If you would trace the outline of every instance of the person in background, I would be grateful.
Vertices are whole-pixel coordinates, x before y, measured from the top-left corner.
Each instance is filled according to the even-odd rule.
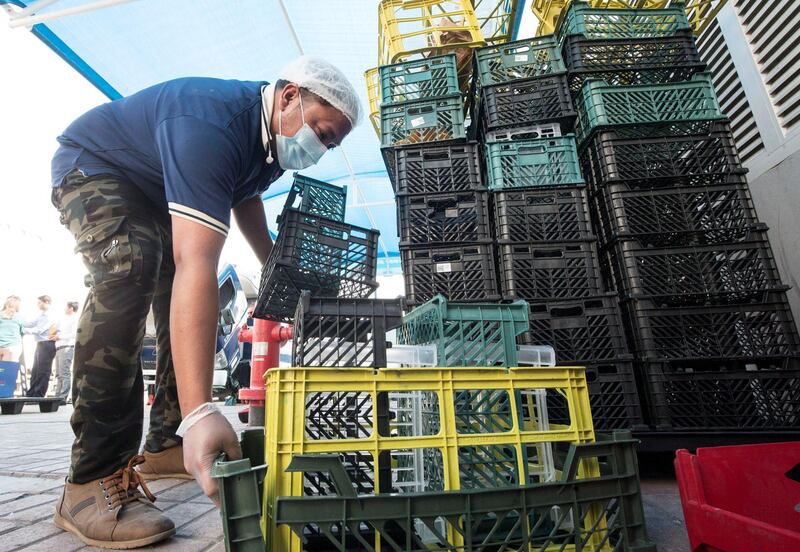
[[[38,299],[39,316],[33,320],[25,323],[25,333],[33,335],[37,342],[27,397],[44,397],[48,386],[56,350],[56,342],[51,339],[53,332],[53,324],[48,311],[52,301],[48,295],[41,295]]]
[[[55,395],[58,398],[66,402],[70,393],[70,373],[73,359],[78,317],[76,315],[78,308],[78,302],[68,302],[65,311],[64,316],[57,322],[55,335],[56,345],[56,354],[55,352],[57,384]]]
[[[24,331],[24,323],[19,314],[20,302],[20,298],[15,295],[10,295],[5,302],[2,311],[0,311],[0,361],[9,361],[18,362],[22,352],[22,338]]]

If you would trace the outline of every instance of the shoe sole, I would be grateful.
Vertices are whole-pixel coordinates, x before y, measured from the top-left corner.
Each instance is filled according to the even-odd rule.
[[[55,525],[63,530],[73,534],[86,544],[92,546],[109,549],[120,550],[125,550],[138,548],[159,542],[172,536],[176,533],[176,529],[174,528],[164,532],[139,539],[124,541],[103,541],[90,538],[84,535],[72,524],[60,515],[57,510],[53,520]]]

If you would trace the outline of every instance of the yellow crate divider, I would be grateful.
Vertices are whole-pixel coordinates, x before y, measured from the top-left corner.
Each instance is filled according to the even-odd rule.
[[[515,448],[518,481],[528,478],[528,461],[523,447],[545,443],[585,443],[595,441],[584,367],[558,367],[492,368],[470,367],[466,368],[408,368],[375,370],[359,368],[278,368],[268,371],[265,428],[266,440],[265,447],[268,469],[264,484],[263,530],[268,539],[267,551],[302,551],[299,540],[286,525],[277,528],[270,522],[278,496],[303,496],[303,474],[285,472],[293,456],[299,454],[327,454],[364,451],[372,455],[375,492],[381,492],[378,474],[383,467],[381,452],[410,449],[438,449],[442,455],[445,490],[461,490],[459,467],[459,447],[502,445]],[[409,437],[379,435],[378,416],[372,416],[370,436],[365,438],[314,440],[306,436],[306,397],[308,393],[327,392],[368,393],[373,405],[378,405],[378,393],[421,391],[436,393],[441,428],[438,434]],[[453,393],[460,390],[503,390],[511,402],[512,428],[499,433],[458,433]],[[520,428],[518,392],[536,389],[552,390],[567,400],[570,426],[550,424],[546,430],[535,429],[527,419]],[[593,460],[581,464],[578,477],[599,477],[599,465]],[[583,521],[586,525],[606,523],[598,509],[589,513]],[[459,535],[450,535],[455,543]]]
[[[695,35],[699,36],[716,16],[728,0],[683,0],[683,4],[689,21]],[[569,6],[571,0],[532,0],[531,9],[540,23],[536,33],[539,36],[555,33],[561,13]],[[589,0],[588,3],[594,8],[647,9],[662,9],[676,3],[671,0]]]
[[[512,36],[513,26],[520,8],[518,0],[471,0],[482,34],[488,44],[496,44],[508,42],[512,40]]]
[[[379,139],[381,135],[380,128],[380,108],[381,94],[379,73],[377,67],[366,70],[364,74],[367,90],[369,110],[369,119]]]
[[[379,31],[379,65],[389,64],[447,53],[462,48],[474,48],[486,45],[471,0],[382,0],[378,7]]]

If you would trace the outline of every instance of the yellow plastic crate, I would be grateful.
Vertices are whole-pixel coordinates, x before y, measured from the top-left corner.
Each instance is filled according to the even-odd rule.
[[[381,135],[380,128],[380,105],[381,97],[380,82],[378,68],[376,67],[367,70],[364,74],[367,89],[369,109],[369,119],[379,139]]]
[[[699,36],[719,12],[722,7],[726,4],[727,0],[683,0],[683,4],[691,26],[695,35]],[[540,23],[537,32],[538,36],[554,33],[561,13],[569,6],[571,0],[532,0],[531,9]],[[601,8],[644,9],[663,9],[678,2],[671,0],[589,0],[588,2],[592,7]]]
[[[279,368],[268,371],[265,421],[267,473],[264,484],[264,533],[267,537],[267,551],[302,551],[300,540],[285,526],[275,527],[271,520],[278,497],[309,494],[308,489],[324,490],[326,483],[320,478],[286,470],[293,457],[300,454],[338,454],[359,494],[401,492],[403,460],[415,455],[424,460],[424,486],[409,486],[415,490],[454,490],[523,485],[555,480],[560,474],[547,471],[552,464],[552,444],[595,442],[584,369],[579,367],[474,368],[407,368],[374,370],[358,368]],[[394,418],[379,414],[398,399],[407,399],[412,394],[424,403],[424,424],[408,424],[394,407]],[[598,463],[593,459],[581,463],[577,477],[599,477]],[[579,523],[597,527],[605,523],[600,512],[590,511]],[[452,542],[458,543],[459,535],[451,535]]]
[[[379,19],[379,65],[389,64],[447,53],[460,49],[480,47],[486,45],[471,0],[382,0],[378,7]]]

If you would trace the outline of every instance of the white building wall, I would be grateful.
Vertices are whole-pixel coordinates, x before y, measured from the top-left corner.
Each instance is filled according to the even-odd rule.
[[[698,41],[701,52],[712,70],[718,71],[715,81],[723,110],[731,116],[734,135],[745,166],[749,169],[748,179],[758,215],[770,228],[769,236],[784,283],[792,286],[789,297],[795,317],[800,320],[800,0],[729,0],[715,21]],[[735,75],[723,70],[735,68]]]

